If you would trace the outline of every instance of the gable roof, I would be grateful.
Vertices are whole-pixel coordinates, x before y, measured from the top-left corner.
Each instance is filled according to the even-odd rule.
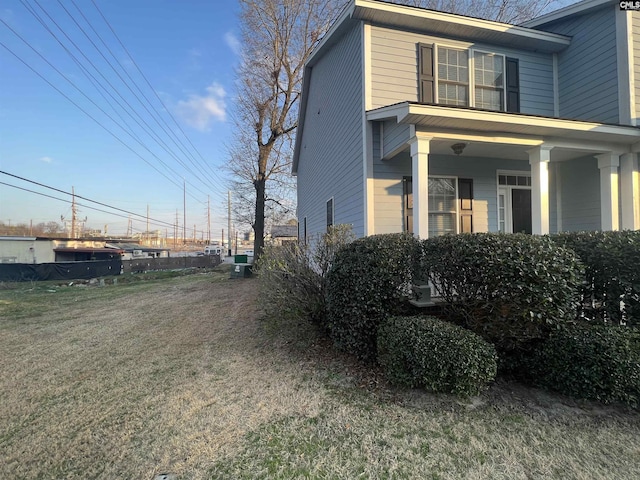
[[[313,51],[306,64],[304,73],[298,126],[295,143],[292,173],[297,174],[300,149],[300,145],[303,129],[312,67],[342,36],[346,32],[360,22],[382,25],[439,36],[456,38],[462,40],[505,45],[529,51],[558,52],[569,46],[571,38],[567,36],[514,25],[410,6],[400,5],[378,0],[351,0],[342,13]]]
[[[570,44],[570,37],[515,25],[417,7],[396,4],[378,0],[352,0],[313,51],[306,65],[313,65],[318,57],[340,37],[342,32],[356,21],[360,21],[459,39],[497,44],[505,44],[520,49],[548,52],[559,52]]]

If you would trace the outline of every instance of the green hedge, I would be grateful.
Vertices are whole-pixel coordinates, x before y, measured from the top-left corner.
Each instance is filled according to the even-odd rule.
[[[554,326],[576,317],[580,286],[583,275],[581,265],[572,251],[556,245],[550,238],[523,234],[486,234],[447,235],[424,240],[419,270],[432,281],[438,294],[447,302],[450,312],[465,326],[496,345],[499,352],[509,354],[521,351],[529,351],[542,340],[546,339]]]
[[[362,359],[371,361],[376,359],[376,336],[379,323],[389,315],[401,313],[410,291],[412,276],[412,260],[418,254],[419,243],[411,234],[388,234],[371,236],[358,239],[338,251],[327,276],[327,321],[330,334],[337,347],[353,354]]]
[[[580,324],[556,331],[533,358],[531,369],[536,384],[576,397],[594,399],[604,402],[620,401],[635,406],[640,405],[640,332],[636,330],[617,326],[589,325]]]
[[[399,317],[390,317],[380,325],[377,342],[379,362],[392,383],[410,387],[423,387],[431,391],[467,395],[477,395],[495,378],[497,368],[495,348],[472,332],[447,322],[430,317]]]
[[[613,231],[611,232],[583,232],[558,234],[550,237],[556,242],[575,251],[585,267],[585,280],[582,291],[584,308],[582,313],[589,319],[636,326],[640,326],[640,231]]]

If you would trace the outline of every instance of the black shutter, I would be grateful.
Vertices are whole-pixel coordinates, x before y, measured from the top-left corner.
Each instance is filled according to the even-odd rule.
[[[434,103],[434,76],[433,53],[433,45],[427,44],[418,44],[419,70],[419,102],[424,103]]]
[[[327,232],[330,232],[330,230],[334,223],[334,210],[333,212],[334,207],[333,203],[334,201],[332,197],[331,199],[327,201]]]
[[[512,58],[506,58],[506,73],[507,95],[507,112],[520,112],[519,82],[519,63],[518,59]]]
[[[473,232],[473,224],[472,220],[473,214],[473,179],[462,179],[462,178],[458,180],[458,192],[460,203],[460,233],[469,233]]]

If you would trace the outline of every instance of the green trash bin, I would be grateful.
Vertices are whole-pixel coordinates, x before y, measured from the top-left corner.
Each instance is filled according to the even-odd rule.
[[[237,254],[235,255],[234,256],[234,263],[239,264],[246,263],[244,264],[248,263],[248,255],[244,254]]]
[[[246,278],[251,277],[252,273],[252,265],[247,263],[237,263],[232,267],[230,278]]]

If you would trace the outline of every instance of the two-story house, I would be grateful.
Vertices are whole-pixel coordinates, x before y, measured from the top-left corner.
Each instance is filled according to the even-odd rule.
[[[305,69],[293,169],[298,181],[299,238],[325,231],[329,225],[348,223],[358,236],[411,230],[422,238],[453,232],[526,232],[538,234],[580,230],[640,229],[640,197],[638,155],[640,148],[639,108],[635,98],[640,95],[640,12],[621,11],[618,1],[586,0],[518,26],[372,0],[353,0],[312,54]]]

